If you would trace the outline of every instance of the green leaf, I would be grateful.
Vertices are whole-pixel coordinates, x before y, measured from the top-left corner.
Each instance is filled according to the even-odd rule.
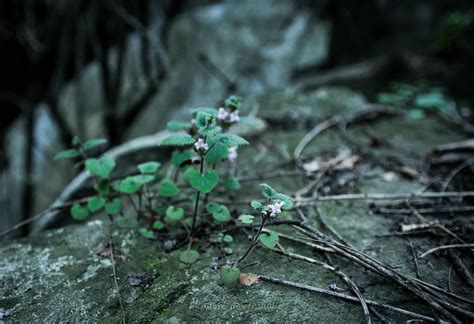
[[[252,224],[254,220],[254,216],[253,215],[249,215],[243,214],[244,215],[240,215],[238,219],[243,223],[246,224]]]
[[[74,136],[71,141],[71,146],[75,148],[79,148],[81,145],[81,141],[78,136]]]
[[[227,134],[217,134],[216,137],[215,141],[221,143],[229,147],[231,147],[243,145],[247,145],[250,143],[243,138],[239,136],[234,134],[230,134],[226,133]]]
[[[226,206],[214,203],[208,203],[205,207],[208,212],[210,212],[215,220],[221,222],[227,222],[231,219],[229,210]]]
[[[175,132],[177,131],[190,129],[192,126],[192,124],[188,122],[178,121],[170,121],[167,123],[167,127],[169,131]]]
[[[233,254],[233,252],[232,248],[228,247],[225,247],[224,250],[225,253],[229,255]]]
[[[108,178],[115,166],[115,161],[112,159],[108,157],[105,156],[99,159],[87,159],[85,162],[85,166],[88,171],[92,174],[96,176],[98,176],[102,178]]]
[[[122,193],[131,194],[136,193],[141,188],[142,184],[136,180],[134,176],[130,176],[125,178],[125,179],[121,181],[119,186],[118,191]]]
[[[213,145],[212,146],[205,156],[205,161],[210,164],[218,163],[219,162],[228,157],[228,149],[226,145],[219,143],[217,143]]]
[[[161,181],[160,186],[158,190],[159,195],[163,197],[174,197],[178,195],[180,191],[178,187],[172,180],[165,178],[165,179]]]
[[[154,180],[155,177],[151,175],[137,175],[133,176],[129,176],[120,182],[120,184],[117,191],[128,194],[132,194],[138,192],[141,187],[145,184],[150,182]]]
[[[222,184],[225,189],[236,191],[241,189],[241,186],[237,178],[233,177],[231,177],[224,180]]]
[[[194,168],[189,171],[188,180],[193,188],[199,191],[204,193],[208,193],[212,191],[216,186],[219,180],[219,177],[216,171],[212,169],[208,169],[202,176],[197,169]]]
[[[193,137],[187,134],[173,134],[164,139],[159,145],[160,146],[189,146],[193,144],[194,144],[195,140]]]
[[[234,95],[230,95],[225,101],[225,105],[230,108],[234,109],[238,109],[240,108],[242,99],[239,97]]]
[[[105,205],[105,209],[108,214],[113,215],[119,213],[121,209],[122,205],[122,199],[120,198],[116,198],[111,201],[113,202],[109,202]]]
[[[148,239],[155,239],[155,235],[154,232],[145,228],[140,228],[139,231],[140,234],[144,237]]]
[[[137,227],[138,226],[138,222],[136,218],[135,217],[127,216],[122,216],[124,217],[119,217],[115,219],[115,222],[119,228],[128,229],[132,229]]]
[[[191,151],[189,150],[185,150],[181,152],[178,150],[176,150],[172,152],[171,158],[171,162],[174,166],[178,167],[184,162],[190,159],[191,157]]]
[[[277,193],[273,188],[266,184],[260,184],[260,185],[262,188],[262,195],[267,198],[272,198],[276,196],[277,194]]]
[[[252,208],[257,210],[258,209],[262,208],[262,203],[256,200],[252,200],[250,204]]]
[[[196,262],[197,261],[199,257],[199,253],[197,251],[193,250],[188,250],[186,251],[181,251],[179,255],[179,260],[184,263],[188,264],[192,264]]]
[[[293,201],[289,196],[282,194],[278,193],[272,198],[276,201],[280,201],[284,203],[285,204],[281,207],[284,209],[289,209],[293,207]]]
[[[232,266],[226,264],[220,268],[219,273],[220,277],[225,284],[230,284],[235,282],[239,279],[240,273],[240,269],[238,268],[230,267]]]
[[[233,237],[229,235],[224,235],[223,240],[225,243],[232,243],[233,241]]]
[[[155,176],[147,174],[142,174],[138,175],[132,176],[133,180],[140,184],[140,185],[144,185],[144,184],[152,182],[155,178]]]
[[[85,142],[82,146],[85,150],[88,150],[97,146],[107,144],[108,141],[107,140],[103,138],[98,138],[100,139],[92,139]]]
[[[161,221],[157,220],[153,223],[153,228],[157,230],[162,230],[165,226]]]
[[[425,117],[425,112],[423,110],[419,109],[412,109],[408,111],[407,116],[411,119],[417,120],[421,119]]]
[[[197,113],[196,118],[196,124],[199,128],[214,127],[216,126],[215,114],[211,114],[201,111]]]
[[[265,246],[270,249],[274,249],[274,248],[278,241],[278,236],[275,232],[271,231],[267,234],[268,233],[263,233],[259,235],[259,239],[261,243]]]
[[[149,162],[147,162],[139,164],[137,167],[141,174],[155,174],[160,166],[161,164],[157,162],[151,161]]]
[[[88,209],[83,207],[78,203],[74,203],[71,208],[70,211],[72,218],[76,220],[83,220],[89,216],[89,211]]]
[[[174,222],[178,221],[182,219],[184,215],[184,209],[182,208],[176,208],[173,206],[169,206],[166,211],[166,217],[170,222]]]
[[[80,154],[78,150],[74,149],[69,149],[71,150],[66,150],[59,152],[54,156],[53,160],[66,159],[78,157]]]
[[[192,109],[191,110],[192,115],[195,119],[199,112],[203,112],[208,114],[217,115],[218,110],[214,108],[204,107],[201,107]]]
[[[93,213],[99,210],[105,206],[106,200],[102,197],[96,196],[94,197],[90,197],[87,201],[87,205],[90,211],[91,212]]]
[[[217,126],[216,114],[211,114],[204,112],[201,111],[197,113],[196,118],[196,123],[199,128],[198,132],[202,135],[212,136],[217,133],[221,131],[221,128]]]

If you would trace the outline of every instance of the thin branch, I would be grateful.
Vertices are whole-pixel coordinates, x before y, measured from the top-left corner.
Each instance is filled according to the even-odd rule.
[[[339,298],[348,301],[352,302],[359,303],[359,298],[351,296],[329,290],[290,281],[268,276],[264,275],[259,275],[260,280],[272,283],[279,284],[310,291]],[[417,313],[413,312],[389,305],[370,300],[365,300],[368,305],[377,307],[385,309],[392,311],[411,317],[430,322],[435,322],[434,318]]]
[[[448,245],[440,246],[433,248],[425,252],[420,255],[420,258],[423,258],[427,256],[428,255],[441,250],[450,249],[457,249],[474,248],[474,244],[451,244],[453,245]]]

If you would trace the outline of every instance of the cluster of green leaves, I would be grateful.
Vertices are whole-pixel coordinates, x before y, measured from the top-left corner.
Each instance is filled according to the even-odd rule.
[[[192,200],[202,199],[201,193],[207,195],[216,189],[220,184],[224,189],[233,190],[239,190],[241,186],[237,178],[228,175],[224,178],[217,172],[217,166],[223,163],[229,155],[229,149],[249,144],[245,139],[237,135],[225,132],[228,128],[228,122],[217,118],[218,110],[210,107],[203,107],[190,110],[193,118],[191,122],[169,121],[166,128],[173,133],[159,143],[160,146],[171,146],[175,148],[171,156],[171,163],[176,169],[176,178],[181,174],[185,182],[198,193]],[[211,202],[204,205],[205,209],[217,223],[225,223],[231,220],[230,210],[224,205]],[[199,254],[194,250],[188,250],[180,253],[180,260],[185,263],[191,263],[196,261]],[[241,103],[241,99],[235,96],[231,96],[225,100],[225,107],[231,111],[239,110]],[[193,161],[198,161],[198,166],[194,165]],[[198,208],[198,200],[194,207]]]
[[[108,144],[105,139],[95,139],[82,142],[75,136],[70,149],[58,153],[53,159],[73,159],[77,162],[81,162],[85,169],[94,179],[95,195],[73,203],[69,211],[75,220],[84,220],[94,213],[104,211],[117,227],[125,229],[137,229],[142,236],[148,239],[155,239],[158,232],[166,230],[171,231],[183,227],[187,231],[199,222],[213,222],[217,225],[229,222],[232,218],[228,206],[208,201],[207,195],[220,187],[235,191],[241,188],[238,179],[229,172],[219,172],[218,165],[225,165],[231,147],[235,156],[236,147],[249,144],[243,137],[227,132],[228,128],[239,121],[238,113],[241,103],[240,97],[232,96],[225,100],[225,111],[234,113],[233,119],[217,119],[218,109],[205,107],[191,109],[192,118],[191,122],[173,121],[167,122],[167,127],[172,133],[157,145],[175,147],[170,158],[168,172],[163,172],[161,164],[154,161],[137,164],[135,172],[122,178],[112,177],[116,168],[116,161],[109,156],[90,157],[93,148]],[[185,263],[194,263],[200,255],[197,251],[189,249],[180,253],[179,259]],[[230,245],[234,239],[229,235],[218,235],[216,243],[221,244],[226,254],[232,254]],[[192,206],[197,206],[200,201],[206,202],[203,207],[206,218],[192,219]],[[136,212],[130,212],[130,208],[125,208],[126,197],[130,199],[130,205]],[[247,124],[251,124],[253,120],[243,117]],[[187,196],[190,200],[182,199]]]
[[[391,85],[390,92],[379,93],[378,98],[378,102],[387,105],[408,110],[407,114],[409,118],[416,119],[424,118],[427,110],[434,109],[441,113],[448,115],[452,113],[454,109],[453,102],[445,96],[441,88],[429,88],[423,85],[418,87],[402,83],[395,83]]]

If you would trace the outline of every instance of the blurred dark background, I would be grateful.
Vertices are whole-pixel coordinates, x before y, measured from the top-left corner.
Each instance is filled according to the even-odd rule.
[[[245,96],[248,109],[271,89],[289,89],[296,92],[308,92],[324,85],[341,85],[359,91],[371,102],[377,101],[381,92],[393,91],[393,82],[439,88],[462,108],[462,117],[472,122],[471,106],[474,101],[472,59],[474,52],[474,6],[471,1],[393,1],[389,0],[345,1],[176,1],[140,0],[128,1],[58,0],[1,0],[0,5],[1,78],[0,95],[0,229],[5,229],[47,207],[77,171],[68,163],[56,165],[51,162],[54,153],[69,146],[74,134],[82,138],[106,137],[110,147],[132,138],[162,130],[168,119],[185,116],[187,108],[198,105],[213,106],[230,93]]]

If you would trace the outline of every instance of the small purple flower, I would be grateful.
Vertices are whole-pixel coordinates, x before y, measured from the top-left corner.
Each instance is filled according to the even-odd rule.
[[[194,143],[194,147],[195,147],[197,151],[204,151],[204,152],[208,150],[208,144],[204,142],[205,141],[201,138],[199,138],[197,142]]]
[[[229,115],[229,114],[225,109],[221,107],[221,108],[218,109],[217,119],[218,118],[220,120],[224,121]]]
[[[237,151],[237,147],[236,146],[234,147],[230,147],[228,150],[228,159],[231,163],[235,163],[237,159],[238,155]]]
[[[231,113],[230,112],[229,119],[231,123],[235,123],[239,121],[240,119],[238,110],[235,111]]]
[[[333,291],[337,291],[338,287],[337,287],[336,283],[334,283],[330,285],[330,290]]]
[[[281,212],[281,208],[283,207],[284,203],[282,202],[275,202],[274,204],[270,204],[268,205],[270,212],[270,216],[275,217],[277,217]]]
[[[192,118],[194,119],[191,119],[191,123],[192,125],[196,125],[196,119]]]

